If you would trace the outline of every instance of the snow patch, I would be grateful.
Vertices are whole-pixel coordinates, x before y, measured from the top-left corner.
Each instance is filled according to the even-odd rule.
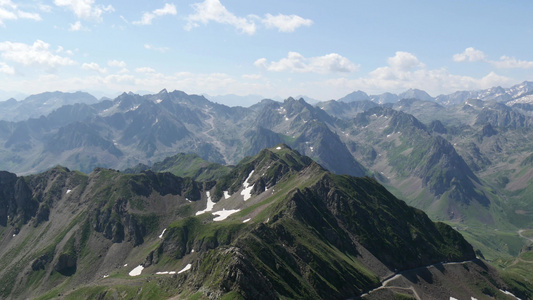
[[[164,275],[169,274],[169,271],[163,271],[161,272],[157,272],[154,274],[159,275]]]
[[[162,102],[164,100],[158,99],[154,102],[156,102],[158,104]]]
[[[246,179],[243,184],[244,189],[241,191],[241,195],[245,196],[244,197],[244,201],[246,201],[251,198],[251,192],[253,188],[253,185],[250,186],[248,182],[254,172],[254,170],[252,170]]]
[[[243,223],[245,223],[251,220],[251,218],[250,218],[243,220]]]
[[[145,268],[141,265],[138,266],[131,271],[129,272],[129,276],[137,276],[141,275],[142,271]]]
[[[66,192],[66,194],[68,194],[73,190],[70,189],[69,188]]]
[[[230,196],[229,191],[224,191],[224,198],[227,199],[231,197],[231,194]]]
[[[128,265],[129,264],[124,264],[124,267],[127,267]]]
[[[102,276],[104,277],[102,278],[106,278],[110,276],[107,274]]]
[[[178,272],[177,273],[179,274],[184,272],[190,270],[192,266],[191,264],[187,264],[183,269]]]
[[[191,253],[194,253],[196,251],[193,249],[192,248]]]
[[[223,209],[222,211],[218,211],[211,213],[214,215],[218,215],[218,217],[216,217],[212,220],[215,221],[220,221],[224,220],[231,215],[235,213],[240,211],[240,209],[232,210],[227,210]]]
[[[281,147],[279,146],[275,148],[277,149],[275,150],[281,150]]]
[[[159,236],[160,240],[162,238],[164,234],[167,229],[165,228]]]
[[[207,206],[205,210],[200,211],[196,212],[196,215],[200,215],[206,212],[211,212],[215,204],[212,200],[210,194],[210,192],[206,192],[207,200]]]
[[[513,297],[519,300],[521,300],[521,299],[517,297],[513,294],[511,292],[502,290],[500,289],[501,292],[505,294]]]

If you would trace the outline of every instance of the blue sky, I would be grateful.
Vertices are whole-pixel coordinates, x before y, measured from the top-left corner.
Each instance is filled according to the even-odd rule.
[[[248,1],[226,0],[185,1],[59,0],[0,0],[0,98],[58,90],[67,92],[82,90],[101,96],[113,97],[122,92],[157,92],[164,88],[189,93],[216,95],[234,94],[241,95],[256,94],[266,97],[306,95],[319,100],[337,99],[357,89],[371,94],[387,92],[399,93],[411,88],[422,89],[435,96],[461,90],[475,90],[499,85],[505,87],[527,80],[533,80],[533,17],[533,1],[354,1]]]

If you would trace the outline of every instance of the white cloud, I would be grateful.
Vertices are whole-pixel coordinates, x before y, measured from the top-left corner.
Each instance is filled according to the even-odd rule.
[[[486,56],[482,51],[474,49],[473,47],[469,47],[468,49],[467,47],[463,53],[461,53],[453,55],[453,60],[456,62],[462,62],[467,61],[469,62],[484,61],[486,60]]]
[[[5,26],[4,21],[8,20],[27,19],[38,21],[42,20],[41,16],[37,13],[28,12],[18,9],[18,6],[14,4],[11,0],[0,0],[0,26]]]
[[[424,65],[420,63],[418,59],[413,54],[406,52],[401,51],[397,51],[394,57],[392,57],[388,58],[388,62],[391,68],[401,71],[407,71],[412,69],[416,67],[423,67]]]
[[[498,68],[513,69],[513,68],[520,69],[529,69],[533,68],[533,61],[531,61],[517,60],[516,58],[512,57],[505,56],[501,56],[499,61],[488,61],[492,64]]]
[[[0,62],[0,73],[4,73],[10,75],[14,74],[15,72],[14,68],[2,62]]]
[[[69,31],[75,31],[88,30],[87,28],[82,25],[80,21],[75,22],[74,24],[70,24]]]
[[[187,19],[188,22],[185,28],[187,30],[191,30],[191,29],[199,26],[199,23],[206,25],[211,21],[223,24],[227,24],[233,26],[242,32],[251,35],[255,33],[256,29],[256,25],[252,20],[245,18],[236,16],[230,12],[221,4],[219,0],[205,0],[204,2],[192,4],[195,13],[188,16]]]
[[[513,57],[510,57],[505,55],[501,56],[499,60],[489,60],[485,54],[482,51],[474,49],[473,47],[468,47],[470,48],[466,48],[464,52],[453,56],[453,60],[457,62],[464,62],[466,61],[471,62],[482,61],[490,64],[498,68],[505,69],[529,69],[533,68],[533,61],[529,61],[519,60]]]
[[[102,6],[104,5],[95,5],[93,0],[54,0],[54,3],[56,6],[65,7],[73,11],[76,16],[81,19],[90,20],[101,22],[102,20],[102,14],[106,12],[113,12],[114,10],[113,5]]]
[[[167,47],[155,47],[151,45],[147,44],[145,44],[144,47],[145,49],[150,50],[156,51],[162,53],[168,52],[171,49]]]
[[[125,68],[126,67],[126,63],[123,61],[113,60],[108,61],[108,66],[113,67]]]
[[[51,45],[40,40],[36,40],[32,45],[21,43],[8,42],[10,41],[0,43],[0,51],[3,58],[26,66],[31,65],[39,65],[50,68],[55,68],[60,66],[72,65],[76,63],[72,59],[58,55],[53,54],[49,49]]]
[[[83,63],[82,65],[82,69],[90,71],[92,71],[103,74],[103,73],[107,73],[107,69],[103,68],[102,68],[96,63],[92,62],[90,63]]]
[[[262,67],[269,71],[280,72],[285,71],[303,73],[337,73],[342,72],[346,73],[356,71],[358,67],[346,58],[336,53],[333,53],[318,57],[305,58],[304,56],[297,52],[289,52],[287,58],[280,59],[280,61],[268,63],[266,58],[261,58],[255,61],[254,65],[258,67]]]
[[[244,79],[248,79],[257,80],[262,78],[263,77],[259,74],[243,74],[241,77]]]
[[[156,17],[167,15],[176,15],[177,13],[176,7],[174,4],[170,4],[166,3],[164,7],[160,9],[157,9],[151,12],[148,12],[144,13],[140,21],[134,21],[133,24],[144,25],[148,25],[152,24],[152,20]]]
[[[134,70],[138,73],[156,73],[156,72],[153,68],[147,67],[139,67],[141,68],[137,68]]]
[[[309,19],[305,19],[299,16],[295,15],[286,15],[278,14],[276,17],[270,14],[266,14],[264,19],[262,21],[266,26],[270,28],[275,27],[281,32],[294,32],[298,27],[305,26],[309,26],[313,24],[313,21]]]

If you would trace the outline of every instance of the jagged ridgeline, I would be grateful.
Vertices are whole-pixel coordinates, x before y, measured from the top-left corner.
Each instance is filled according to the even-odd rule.
[[[126,174],[114,170],[98,168],[88,175],[60,167],[35,175],[20,177],[3,171],[0,176],[0,298],[128,299],[132,298],[163,299],[173,297],[184,299],[345,299],[377,289],[365,297],[384,295],[401,297],[423,295],[437,300],[441,295],[471,295],[481,299],[484,294],[503,295],[498,289],[508,289],[493,269],[476,259],[471,245],[448,225],[433,222],[421,211],[410,207],[396,198],[373,179],[334,175],[310,159],[281,144],[246,159],[214,180],[203,181],[147,170],[137,174]],[[404,270],[424,273],[423,278],[407,287],[379,289],[384,279]],[[455,274],[445,262],[457,262],[462,278],[446,277],[447,272]],[[430,265],[442,262],[440,275],[432,275]],[[421,288],[422,284],[434,284],[439,296]],[[427,283],[431,276],[441,276],[434,282]],[[459,287],[451,283],[461,281]]]

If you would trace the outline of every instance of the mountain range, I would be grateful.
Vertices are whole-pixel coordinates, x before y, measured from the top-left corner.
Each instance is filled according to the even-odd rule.
[[[60,294],[84,282],[91,282],[81,294],[89,291],[100,298],[107,293],[129,293],[127,289],[108,290],[95,283],[96,275],[77,271],[91,267],[96,260],[85,258],[84,250],[115,260],[118,251],[126,253],[115,266],[136,257],[146,269],[163,261],[161,266],[186,267],[182,258],[194,248],[188,243],[207,243],[203,250],[219,249],[203,258],[217,263],[238,256],[235,269],[223,269],[231,279],[216,280],[223,273],[204,272],[187,281],[186,288],[166,285],[166,289],[186,297],[199,293],[217,298],[233,290],[246,299],[260,292],[247,290],[242,273],[266,285],[261,287],[274,293],[270,296],[294,298],[301,294],[324,299],[323,291],[343,299],[371,291],[367,298],[404,291],[413,298],[421,298],[449,299],[450,288],[442,287],[446,292],[436,296],[422,287],[436,278],[452,287],[460,283],[434,272],[435,266],[457,275],[462,269],[477,270],[463,276],[480,279],[479,274],[491,274],[485,294],[500,297],[498,289],[510,289],[525,299],[528,294],[527,276],[515,271],[512,263],[501,263],[513,272],[501,273],[475,258],[473,251],[490,260],[520,258],[521,263],[527,260],[527,228],[533,228],[530,194],[531,184],[533,104],[529,101],[532,83],[526,82],[508,89],[494,88],[482,91],[460,92],[434,98],[419,90],[373,96],[357,91],[341,99],[310,104],[303,99],[288,98],[282,102],[265,99],[249,107],[230,107],[213,102],[202,96],[164,90],[152,95],[123,94],[114,99],[97,99],[85,93],[47,93],[4,103],[13,113],[11,119],[0,116],[0,169],[5,170],[2,187],[5,212],[0,211],[1,261],[13,264],[0,275],[10,289],[1,293],[6,297],[35,297],[22,288],[27,283],[35,286],[35,293],[57,294],[51,283],[61,282]],[[202,216],[214,205],[225,213],[236,210],[262,215],[263,200],[274,208],[262,222],[276,215],[290,216],[278,227],[243,237],[242,227],[206,227]],[[396,197],[427,213],[436,223],[431,225],[421,217],[411,218],[410,207],[398,206]],[[311,271],[347,264],[346,254],[353,269],[336,268],[323,280]],[[346,290],[340,290],[338,273],[347,273],[355,284]],[[167,227],[176,239],[167,246],[155,236]],[[26,276],[37,270],[14,276],[15,269],[35,263],[40,275]],[[281,243],[285,249],[272,248],[262,256],[254,251],[271,243]],[[392,257],[383,247],[403,254],[407,246],[416,257]],[[470,284],[461,297],[484,298]],[[357,215],[343,215],[344,211],[367,217],[369,223],[350,223]],[[34,253],[19,257],[17,252],[30,246],[39,245]],[[431,275],[413,285],[413,276],[419,279],[418,266]],[[221,200],[240,192],[242,202],[228,198],[229,205]],[[399,232],[389,222],[396,225],[406,221],[410,224]],[[113,269],[118,278],[131,280],[124,272]],[[52,227],[45,244],[37,239]],[[279,163],[264,163],[257,174],[257,160]],[[352,203],[354,195],[361,195],[365,201]],[[386,201],[376,206],[367,207],[369,201]],[[177,196],[183,204],[170,209]],[[327,241],[320,249],[305,247]],[[199,291],[202,280],[213,283]],[[449,225],[461,233],[472,246],[465,242]],[[258,244],[249,250],[241,242]],[[256,265],[265,259],[276,265]],[[10,243],[17,235],[23,244]],[[455,250],[445,250],[451,242]],[[386,288],[392,281],[399,286]],[[201,267],[190,263],[193,271]],[[127,285],[127,280],[112,284]],[[144,243],[151,239],[162,243]],[[265,279],[256,274],[270,274]],[[202,211],[199,200],[206,203]],[[450,259],[461,263],[447,264]]]

